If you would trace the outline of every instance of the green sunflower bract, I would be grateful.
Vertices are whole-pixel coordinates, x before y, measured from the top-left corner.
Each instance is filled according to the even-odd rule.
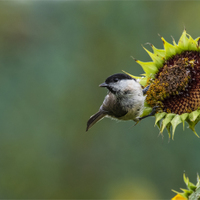
[[[181,123],[183,123],[183,130],[185,125],[185,121],[189,124],[189,128],[199,137],[195,130],[195,126],[200,120],[200,50],[200,37],[194,39],[184,30],[177,45],[173,38],[173,45],[169,43],[162,37],[161,38],[165,49],[157,49],[151,44],[153,53],[144,48],[151,58],[152,62],[144,62],[137,60],[135,60],[143,69],[145,73],[142,78],[128,74],[137,79],[143,87],[144,86],[151,85],[147,93],[144,110],[142,116],[149,114],[154,106],[158,106],[158,111],[155,115],[155,125],[157,125],[161,133],[166,128],[170,137],[174,138],[175,128]]]
[[[196,185],[190,182],[188,177],[185,176],[185,174],[183,174],[183,179],[187,187],[187,189],[182,189],[181,187],[182,192],[178,192],[174,190],[171,190],[176,193],[178,194],[171,200],[175,199],[179,199],[181,198],[175,197],[179,195],[185,198],[186,199],[192,200],[196,200],[199,199],[200,195],[200,179],[198,173],[197,176],[197,181]]]

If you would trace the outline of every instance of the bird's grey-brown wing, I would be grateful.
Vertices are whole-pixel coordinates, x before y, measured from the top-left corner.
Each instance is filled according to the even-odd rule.
[[[100,106],[100,111],[104,112],[104,113],[113,117],[118,118],[123,116],[127,114],[128,111],[127,111],[123,108],[119,102],[119,98],[118,100],[115,95],[111,93],[109,93],[105,98],[103,103],[101,107]]]
[[[123,116],[127,114],[127,111],[122,108],[118,100],[117,98],[116,100],[116,96],[111,93],[110,93],[105,97],[104,101],[99,110],[97,113],[91,116],[87,123],[87,126],[86,131],[87,131],[97,122],[103,118],[107,115],[111,116],[112,117],[118,118]]]

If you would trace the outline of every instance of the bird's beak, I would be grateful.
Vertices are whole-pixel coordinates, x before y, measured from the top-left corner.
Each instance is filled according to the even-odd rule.
[[[104,83],[103,83],[98,86],[100,87],[108,87],[108,84]]]

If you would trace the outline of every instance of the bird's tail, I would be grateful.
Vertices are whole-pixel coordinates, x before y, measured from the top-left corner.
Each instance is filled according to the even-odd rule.
[[[104,118],[106,114],[102,113],[102,111],[100,111],[98,112],[92,116],[90,118],[87,123],[87,126],[86,131],[90,130],[88,129],[90,128],[97,122],[103,118],[103,116]]]

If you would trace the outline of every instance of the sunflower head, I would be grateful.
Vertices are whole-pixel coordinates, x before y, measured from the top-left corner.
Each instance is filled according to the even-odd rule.
[[[156,106],[159,108],[157,113],[155,115],[155,124],[159,127],[161,134],[166,127],[170,138],[172,132],[172,140],[174,137],[175,130],[178,124],[183,123],[183,129],[184,127],[185,121],[189,124],[189,128],[198,136],[195,130],[195,126],[200,120],[200,37],[194,39],[184,30],[177,45],[173,38],[173,44],[168,43],[162,36],[161,38],[165,49],[157,49],[151,44],[153,53],[144,48],[151,58],[152,62],[144,62],[137,60],[136,61],[143,69],[145,73],[143,77],[133,77],[138,79],[142,86],[151,85],[146,95],[145,108],[141,117],[150,113],[153,107]]]
[[[182,200],[186,199],[184,200],[191,199],[199,199],[200,197],[200,179],[198,174],[197,177],[197,183],[196,185],[190,182],[188,177],[185,176],[185,174],[183,174],[183,178],[185,183],[187,187],[187,189],[182,189],[181,188],[182,192],[178,192],[174,190],[171,190],[176,193],[178,194],[173,198],[171,199],[174,200],[178,200],[178,199]]]

